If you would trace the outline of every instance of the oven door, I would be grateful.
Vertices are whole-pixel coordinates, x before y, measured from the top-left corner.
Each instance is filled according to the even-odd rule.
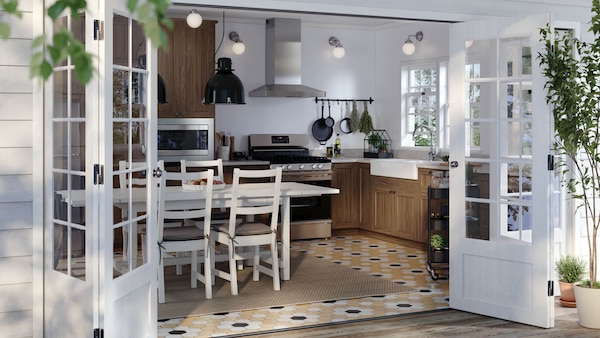
[[[291,199],[290,219],[291,225],[291,239],[329,238],[331,235],[331,195],[321,195],[323,196],[297,197]],[[284,173],[282,180],[329,187],[331,186],[331,171],[315,171],[317,172]]]

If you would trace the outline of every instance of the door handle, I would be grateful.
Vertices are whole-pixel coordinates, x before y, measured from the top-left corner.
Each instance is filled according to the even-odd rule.
[[[459,165],[457,161],[451,161],[450,163],[450,167],[455,168],[457,168]]]

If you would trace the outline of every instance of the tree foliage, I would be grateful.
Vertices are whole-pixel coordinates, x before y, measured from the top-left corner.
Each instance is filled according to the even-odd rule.
[[[597,285],[597,243],[600,220],[600,62],[600,0],[592,0],[592,18],[590,31],[594,34],[595,40],[590,43],[583,42],[568,33],[564,34],[555,33],[548,27],[541,29],[542,38],[546,48],[537,56],[547,81],[545,87],[547,91],[546,101],[552,107],[556,135],[555,146],[557,154],[569,160],[558,163],[563,175],[565,184],[571,196],[582,202],[577,208],[584,208],[589,252],[589,277],[592,285]]]
[[[41,35],[34,38],[32,44],[33,53],[30,64],[30,74],[32,78],[38,78],[45,81],[49,78],[53,71],[55,65],[60,63],[70,57],[75,69],[76,78],[83,84],[87,84],[92,78],[94,74],[93,57],[90,53],[86,52],[85,47],[81,41],[77,40],[71,32],[64,28],[59,28],[49,36]],[[172,21],[165,16],[171,0],[127,0],[127,9],[136,16],[136,20],[142,24],[145,37],[150,39],[153,45],[164,48],[168,47],[167,35],[164,29],[172,29],[173,25]],[[47,10],[45,14],[52,22],[56,22],[63,13],[73,13],[74,19],[79,19],[79,14],[85,11],[87,7],[87,0],[56,0]],[[6,14],[21,18],[23,14],[18,11],[18,0],[0,0],[0,7]],[[5,40],[10,37],[11,30],[8,22],[0,20],[0,37]]]

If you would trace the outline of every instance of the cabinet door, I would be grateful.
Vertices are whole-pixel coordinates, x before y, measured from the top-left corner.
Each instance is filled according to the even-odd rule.
[[[392,235],[394,235],[394,228],[393,224],[395,223],[397,214],[396,209],[396,203],[393,189],[384,185],[374,185],[373,190],[373,206],[374,204],[372,220],[373,220],[372,229],[377,232]]]
[[[358,212],[358,202],[359,186],[357,183],[357,167],[356,163],[338,163],[333,165],[332,187],[340,189],[340,194],[331,196],[332,204],[332,229],[353,228],[357,228]]]
[[[215,22],[205,20],[199,28],[193,29],[189,27],[185,21],[174,19],[174,29],[168,34],[169,42],[169,50],[160,50],[158,56],[158,71],[165,81],[167,89],[167,104],[159,105],[159,117],[205,117],[214,118],[215,105],[202,105],[205,86],[209,78],[214,74],[215,68],[214,56],[215,46]]]
[[[370,164],[366,163],[358,163],[358,174],[360,181],[359,186],[359,202],[358,211],[359,209],[358,227],[362,229],[371,230],[372,228],[372,213],[373,209],[372,198],[372,186],[370,170]]]

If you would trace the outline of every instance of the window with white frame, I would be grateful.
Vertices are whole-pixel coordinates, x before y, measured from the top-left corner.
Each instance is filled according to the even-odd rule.
[[[448,120],[446,112],[447,94],[447,61],[427,63],[402,67],[402,75],[404,106],[402,146],[428,147],[432,145],[439,148],[446,148],[448,143]]]

